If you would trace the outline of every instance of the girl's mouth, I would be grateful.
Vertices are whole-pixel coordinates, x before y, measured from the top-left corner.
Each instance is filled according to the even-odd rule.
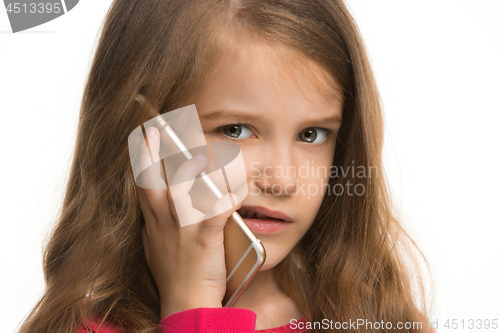
[[[273,217],[263,214],[256,212],[255,210],[261,211],[266,210],[258,207],[254,210],[249,207],[247,208],[241,208],[238,212],[242,217],[246,223],[254,233],[267,233],[274,232],[285,229],[291,225],[291,221],[287,221],[281,218]],[[272,213],[271,214],[276,216],[280,214]]]
[[[270,219],[280,221],[285,221],[282,219],[276,218],[268,216],[267,215],[258,213],[254,211],[255,210],[241,208],[238,212],[243,218],[263,219]]]

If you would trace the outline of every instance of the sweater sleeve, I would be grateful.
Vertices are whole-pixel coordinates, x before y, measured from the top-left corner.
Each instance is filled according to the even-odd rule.
[[[106,333],[123,333],[118,327],[108,322],[101,323],[99,319],[95,316],[91,321],[86,324],[88,325],[84,325],[81,323],[80,327],[77,333],[86,333],[90,332],[95,333],[93,332]]]
[[[198,308],[181,311],[170,315],[162,319],[159,326],[160,333],[255,333],[256,315],[252,310],[240,308],[222,308]]]

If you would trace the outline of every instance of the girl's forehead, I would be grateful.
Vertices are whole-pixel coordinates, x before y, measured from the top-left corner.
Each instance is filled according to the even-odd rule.
[[[275,49],[260,45],[236,50],[224,58],[213,72],[195,103],[200,113],[200,118],[207,119],[212,119],[216,114],[228,118],[228,113],[215,113],[209,116],[215,110],[232,111],[232,115],[236,117],[242,111],[253,114],[261,118],[290,124],[309,119],[316,119],[327,115],[341,119],[342,115],[342,99],[339,94],[338,85],[323,67],[302,55],[284,48]]]
[[[219,76],[235,76],[265,83],[270,85],[287,89],[293,86],[299,88],[305,96],[320,96],[327,101],[332,101],[338,103],[343,101],[343,96],[341,88],[330,71],[315,61],[309,58],[297,50],[287,46],[265,42],[240,42],[221,57],[213,73]]]
[[[342,107],[343,98],[337,83],[325,68],[297,51],[288,47],[263,43],[250,43],[246,44],[240,44],[238,48],[234,48],[223,56],[208,77],[196,103],[206,109],[215,109],[230,107],[238,108],[242,107],[257,110],[265,113],[265,110],[287,110],[291,108],[311,112],[325,110],[335,110],[336,114]]]

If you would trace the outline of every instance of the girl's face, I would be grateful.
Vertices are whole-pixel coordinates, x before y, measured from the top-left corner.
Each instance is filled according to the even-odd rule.
[[[342,109],[342,100],[333,97],[338,88],[333,80],[315,63],[297,55],[291,55],[290,50],[269,48],[260,43],[240,49],[222,62],[210,77],[194,101],[207,141],[230,141],[238,144],[242,152],[247,174],[248,193],[239,212],[266,248],[267,258],[262,270],[270,269],[282,261],[310,227],[315,218],[326,191],[335,149],[336,135],[341,125]],[[251,218],[244,218],[260,208],[286,213],[287,222],[267,220],[257,221],[255,215]]]

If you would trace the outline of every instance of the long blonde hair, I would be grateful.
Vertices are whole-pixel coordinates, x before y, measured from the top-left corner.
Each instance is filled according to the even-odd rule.
[[[394,215],[382,167],[383,121],[380,101],[371,68],[356,24],[341,0],[115,0],[108,12],[82,99],[76,146],[63,206],[58,223],[44,249],[45,292],[20,329],[21,333],[73,332],[81,325],[94,317],[113,324],[127,332],[156,332],[161,319],[158,291],[145,259],[140,234],[144,219],[138,205],[128,153],[127,139],[130,131],[153,116],[140,108],[133,98],[139,93],[144,95],[164,113],[190,103],[222,56],[244,36],[254,36],[273,45],[284,46],[316,62],[339,83],[344,100],[343,119],[335,151],[334,167],[346,169],[350,165],[376,167],[379,171],[378,177],[356,177],[350,173],[330,178],[330,188],[337,184],[363,184],[364,196],[326,194],[318,214],[311,228],[287,257],[276,268],[276,278],[281,288],[293,299],[309,321],[320,321],[325,318],[338,322],[360,319],[373,322],[426,322],[424,291],[418,268],[418,249]],[[359,332],[386,331],[362,328]],[[426,332],[425,325],[416,332]]]

